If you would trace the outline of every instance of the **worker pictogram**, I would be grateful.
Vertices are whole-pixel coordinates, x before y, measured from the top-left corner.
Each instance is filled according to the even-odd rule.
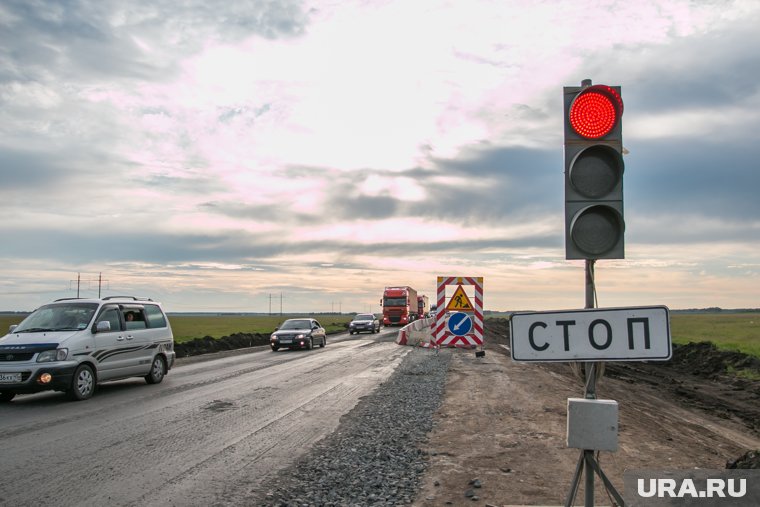
[[[446,310],[451,311],[474,311],[473,306],[465,292],[462,285],[460,284],[455,291],[452,297],[446,307]]]

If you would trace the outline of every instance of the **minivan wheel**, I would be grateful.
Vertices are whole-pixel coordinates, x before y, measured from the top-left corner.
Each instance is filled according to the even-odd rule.
[[[165,375],[166,371],[165,362],[162,356],[156,356],[153,361],[149,374],[145,376],[145,379],[148,384],[156,384],[160,383],[163,379]]]
[[[0,392],[0,402],[9,402],[14,398],[16,393],[10,392]]]
[[[95,389],[95,376],[91,367],[85,364],[82,364],[77,367],[72,378],[71,386],[67,392],[68,397],[74,401],[80,401],[88,399],[93,396]]]

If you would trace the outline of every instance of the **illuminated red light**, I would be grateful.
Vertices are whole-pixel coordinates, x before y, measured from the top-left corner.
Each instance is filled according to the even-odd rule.
[[[602,138],[611,132],[623,110],[622,100],[617,92],[609,86],[597,85],[588,88],[580,93],[574,100],[570,107],[569,116],[570,123],[575,132],[585,138],[594,139]]]

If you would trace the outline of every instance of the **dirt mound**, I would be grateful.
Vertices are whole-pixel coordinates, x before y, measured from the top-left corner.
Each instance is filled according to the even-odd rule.
[[[501,318],[490,318],[484,321],[484,343],[486,346],[491,345],[509,345],[509,338],[510,334],[509,327],[509,319]]]
[[[760,450],[756,450],[754,451],[749,451],[740,457],[735,460],[727,462],[726,467],[728,469],[760,469]]]
[[[723,350],[717,348],[713,343],[706,342],[690,343],[684,345],[674,345],[672,358],[670,362],[670,366],[682,372],[714,380],[732,371],[749,371],[760,375],[760,359],[740,352]]]
[[[210,336],[206,336],[202,338],[198,338],[182,343],[175,343],[174,349],[178,358],[236,349],[269,344],[269,335],[265,335],[258,333],[235,333],[228,336],[224,336],[218,339]]]

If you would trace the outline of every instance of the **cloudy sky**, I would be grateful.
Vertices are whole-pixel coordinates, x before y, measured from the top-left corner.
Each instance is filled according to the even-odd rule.
[[[536,0],[265,0],[210,2],[205,0],[85,1],[2,0],[0,14],[0,310],[27,310],[55,298],[76,296],[79,273],[81,296],[97,295],[101,272],[103,294],[135,294],[162,300],[169,311],[269,311],[325,311],[376,311],[384,285],[410,285],[433,297],[438,275],[484,276],[486,309],[570,309],[584,307],[583,261],[565,261],[562,86],[578,86],[582,80],[621,86],[624,102],[626,259],[598,261],[596,271],[599,306],[666,305],[674,309],[700,307],[760,307],[760,5],[757,1]]]

